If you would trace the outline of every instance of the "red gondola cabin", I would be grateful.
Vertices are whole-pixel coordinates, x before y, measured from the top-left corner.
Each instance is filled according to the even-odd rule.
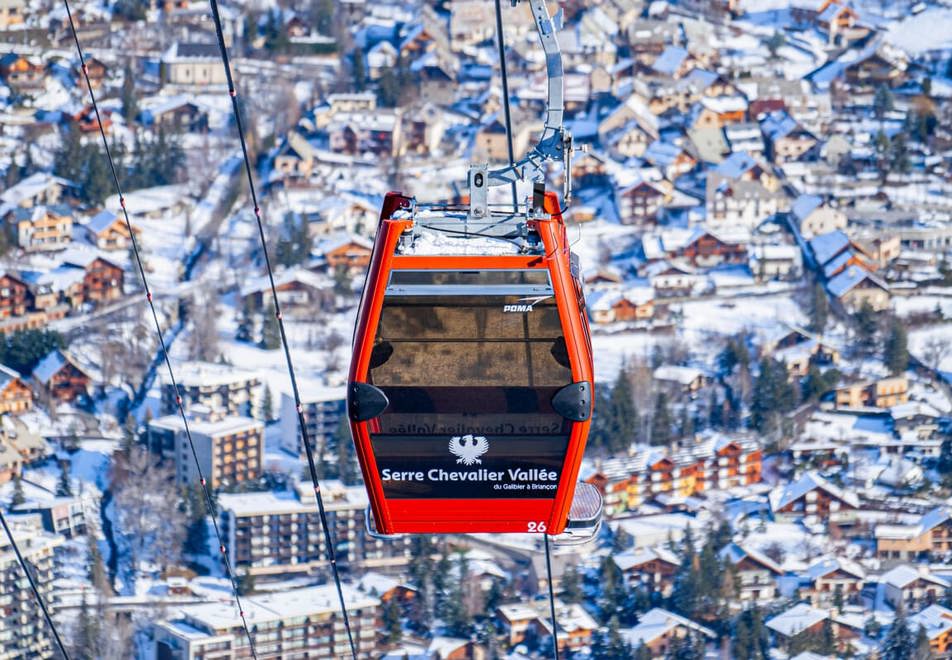
[[[566,527],[592,414],[592,353],[578,266],[570,252],[556,195],[547,192],[540,211],[529,214],[518,238],[489,238],[464,231],[464,223],[446,225],[451,213],[416,208],[411,198],[390,192],[385,200],[358,316],[348,386],[348,406],[354,440],[370,499],[376,530],[383,534],[541,532],[560,534]]]

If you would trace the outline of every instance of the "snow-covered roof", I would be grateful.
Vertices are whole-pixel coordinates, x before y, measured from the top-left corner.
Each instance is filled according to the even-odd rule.
[[[845,491],[830,483],[812,471],[808,471],[795,481],[786,485],[777,486],[769,495],[769,500],[773,511],[777,511],[804,496],[811,491],[817,489],[822,489],[835,498],[855,507],[859,507],[859,500],[857,494]]]
[[[628,629],[621,630],[620,634],[633,648],[637,648],[643,644],[647,645],[661,637],[670,633],[678,627],[684,627],[691,631],[699,633],[711,639],[716,638],[716,632],[687,618],[661,608],[653,608],[640,617],[638,625]]]
[[[937,638],[952,631],[952,609],[935,604],[925,608],[916,614],[909,617],[908,622],[912,630],[917,630],[920,626],[924,628],[930,640]]]
[[[675,382],[683,386],[687,386],[699,378],[703,378],[705,374],[702,370],[692,367],[673,365],[661,365],[654,370],[653,375],[655,380]]]
[[[806,575],[813,581],[839,570],[847,573],[859,579],[864,579],[866,575],[865,570],[859,564],[848,559],[833,555],[815,559],[806,569]]]
[[[818,235],[812,238],[809,243],[817,262],[821,264],[825,264],[842,251],[846,249],[850,246],[850,240],[848,236],[840,230],[835,230],[824,234]]]
[[[32,373],[33,379],[42,384],[46,385],[54,375],[68,363],[85,373],[71,356],[62,350],[56,349],[45,356],[34,369]]]
[[[749,559],[767,569],[771,572],[777,575],[782,575],[784,571],[776,562],[766,555],[757,551],[732,542],[727,545],[719,553],[720,557],[736,565],[745,559]]]
[[[665,49],[658,57],[652,65],[652,67],[656,72],[670,76],[674,75],[682,65],[689,55],[687,50],[677,46],[669,45]]]
[[[808,217],[812,212],[823,205],[824,201],[822,197],[818,195],[806,194],[802,194],[794,201],[791,208],[791,212],[794,218],[801,221]]]
[[[612,559],[618,568],[623,571],[627,571],[634,567],[638,566],[657,559],[676,565],[680,563],[679,558],[672,552],[662,547],[658,546],[644,549],[631,549],[612,555]]]
[[[829,618],[829,611],[816,609],[805,603],[799,603],[782,613],[766,621],[767,627],[785,637],[790,638]]]
[[[758,164],[747,152],[736,152],[731,154],[720,163],[714,171],[720,176],[731,179],[738,179],[748,171]]]
[[[931,573],[927,566],[914,566],[903,564],[897,566],[885,573],[880,578],[880,582],[887,585],[902,589],[920,579],[945,587],[952,586],[952,583],[947,579]]]
[[[858,266],[850,266],[837,275],[827,283],[827,289],[832,296],[841,297],[860,284],[867,281],[884,290],[888,290],[888,285],[883,281],[863,268]]]
[[[112,224],[116,221],[118,216],[111,211],[104,209],[91,218],[85,226],[86,230],[95,234],[98,234],[112,226]]]
[[[175,374],[177,383],[183,387],[212,387],[231,384],[240,381],[247,381],[261,378],[259,372],[230,365],[198,361],[189,361],[176,364]],[[171,384],[166,373],[161,376],[164,384]]]

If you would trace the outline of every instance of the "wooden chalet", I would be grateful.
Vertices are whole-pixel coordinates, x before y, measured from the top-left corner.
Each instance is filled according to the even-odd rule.
[[[42,359],[32,372],[32,380],[40,388],[55,402],[71,402],[82,396],[87,396],[92,382],[91,376],[79,366],[75,360],[67,353],[59,349],[55,349]]]
[[[33,392],[19,373],[0,364],[0,414],[15,414],[29,411],[32,407],[33,401]]]
[[[88,223],[82,226],[88,240],[99,249],[108,251],[115,250],[127,250],[131,245],[131,236],[124,220],[110,211],[104,210],[91,218]],[[132,229],[138,233],[137,229]]]
[[[909,618],[910,630],[924,629],[934,656],[940,658],[952,656],[952,609],[936,604],[932,604]]]
[[[778,596],[778,588],[777,579],[784,574],[782,568],[771,558],[761,553],[734,543],[730,543],[720,553],[721,559],[731,566],[736,578],[736,583],[739,589],[739,599],[744,602],[770,602]]]
[[[774,518],[781,521],[802,519],[807,521],[844,524],[853,524],[860,505],[858,497],[855,493],[843,490],[822,478],[816,473],[811,471],[805,473],[798,479],[785,485],[778,486],[770,492],[768,499]]]
[[[624,576],[630,588],[641,586],[647,587],[651,592],[660,594],[665,598],[670,596],[674,582],[674,577],[680,568],[680,559],[672,552],[662,547],[641,549],[633,549],[612,555],[612,559]]]
[[[32,298],[27,284],[22,280],[9,273],[4,273],[0,278],[0,319],[24,315],[32,304]]]
[[[86,265],[83,280],[83,295],[85,301],[98,304],[120,298],[123,294],[124,280],[124,272],[122,268],[102,257],[98,257]]]
[[[620,218],[623,224],[642,225],[655,224],[658,219],[658,215],[665,202],[670,199],[670,195],[661,183],[644,180],[641,180],[629,186],[616,190],[616,202]]]

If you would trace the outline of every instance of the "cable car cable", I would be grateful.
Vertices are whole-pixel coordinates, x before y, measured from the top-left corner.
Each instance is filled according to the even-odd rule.
[[[217,0],[209,0],[213,20],[227,83],[247,177],[259,237],[269,280],[273,305],[291,385],[309,472],[317,504],[328,556],[339,600],[342,615],[352,656],[356,660],[357,652],[344,597],[333,539],[330,532],[314,457],[307,430],[307,426],[282,315],[264,229],[261,211],[254,182],[253,171],[246,142],[238,98],[224,36],[219,8]]]
[[[66,660],[70,660],[70,656],[66,649],[43,599],[40,593],[29,566],[21,553],[1,508],[0,509],[0,521],[17,559],[19,564],[27,578],[35,599],[41,609],[46,621],[49,626],[57,646]]]
[[[208,512],[211,518],[224,568],[231,585],[242,626],[249,642],[249,646],[253,659],[258,659],[255,644],[240,597],[237,580],[227,553],[218,521],[218,511],[210,494],[191,434],[183,402],[170,360],[168,349],[157,313],[142,261],[137,239],[129,215],[117,171],[108,142],[94,91],[89,78],[88,69],[72,15],[69,0],[64,0],[65,7],[72,35],[88,90],[92,107],[94,112],[124,219],[126,227],[129,233],[134,257],[154,324],[161,351],[175,396],[175,401],[183,423],[185,433],[196,468]]]
[[[513,165],[515,161],[513,143],[507,68],[504,43],[503,27],[500,0],[495,0],[495,12],[497,31],[497,41],[499,48],[500,67],[503,90],[503,101],[506,135],[509,159],[509,166]],[[554,597],[549,540],[547,533],[543,533],[550,611],[552,627],[553,649],[555,660],[560,659],[557,625],[557,620]],[[517,190],[515,180],[512,184],[513,203],[514,208],[518,208]],[[527,323],[527,317],[524,317],[524,323]]]

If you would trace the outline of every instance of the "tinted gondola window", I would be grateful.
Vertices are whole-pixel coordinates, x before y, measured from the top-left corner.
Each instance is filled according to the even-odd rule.
[[[397,286],[387,295],[377,329],[369,381],[386,393],[391,405],[372,425],[372,442],[387,497],[552,497],[555,493],[555,480],[564,459],[571,424],[552,409],[551,398],[560,388],[572,382],[570,362],[557,307],[544,270],[526,275],[524,270],[517,275],[496,274],[473,286],[459,287],[460,279],[453,276],[443,280],[455,293],[465,287],[464,295],[440,295],[440,286],[426,286],[423,274],[413,274],[413,295],[401,295]],[[448,478],[444,481],[428,478],[477,468],[484,470],[475,476],[516,474],[511,468],[541,479],[541,483],[501,484],[499,479]],[[494,285],[542,286],[544,295],[494,294]],[[387,475],[413,473],[422,466],[424,479],[392,480]],[[390,285],[412,284],[395,273]],[[466,448],[474,442],[485,443],[474,450]]]

